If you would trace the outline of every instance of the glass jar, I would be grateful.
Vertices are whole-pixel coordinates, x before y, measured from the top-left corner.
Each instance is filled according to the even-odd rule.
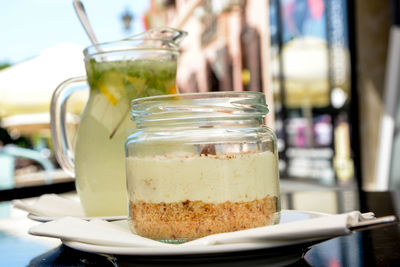
[[[141,98],[132,101],[132,119],[136,124],[136,131],[128,137],[126,144],[126,164],[129,207],[129,220],[132,231],[142,236],[166,242],[179,243],[212,234],[240,230],[273,224],[280,211],[278,157],[275,134],[264,123],[264,118],[268,111],[264,94],[256,92],[219,92],[169,95]]]

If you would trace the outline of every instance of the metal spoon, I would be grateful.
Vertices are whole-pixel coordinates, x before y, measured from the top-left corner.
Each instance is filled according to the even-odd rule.
[[[74,8],[80,21],[88,36],[93,45],[95,45],[98,49],[98,43],[99,43],[95,35],[90,23],[86,12],[82,2],[79,0],[74,0],[73,3]]]

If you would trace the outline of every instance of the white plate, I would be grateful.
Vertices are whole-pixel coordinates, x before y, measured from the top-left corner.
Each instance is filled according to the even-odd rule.
[[[128,216],[110,216],[92,217],[88,217],[84,216],[84,211],[79,199],[78,195],[74,193],[67,193],[62,195],[52,194],[44,194],[37,198],[27,199],[18,199],[13,201],[13,205],[17,208],[27,212],[29,214],[26,216],[30,219],[41,222],[47,222],[62,218],[63,217],[73,217],[85,220],[88,220],[96,218],[101,219],[108,221],[112,221],[126,219]]]
[[[67,246],[81,251],[102,254],[120,255],[145,256],[166,256],[189,255],[214,254],[221,253],[228,253],[252,250],[282,248],[282,253],[285,253],[285,248],[297,245],[299,249],[306,249],[311,246],[320,242],[327,240],[327,238],[320,238],[322,239],[304,240],[293,242],[284,242],[252,243],[225,244],[209,246],[187,247],[166,248],[166,247],[161,248],[129,247],[121,247],[105,246],[90,244],[80,242],[61,240]]]
[[[291,241],[252,242],[228,244],[224,244],[204,246],[181,246],[177,245],[176,247],[135,247],[105,246],[74,241],[62,240],[65,245],[72,248],[86,252],[106,254],[119,255],[166,256],[189,255],[215,254],[220,253],[229,253],[243,251],[265,249],[271,249],[282,248],[282,253],[285,253],[285,248],[298,247],[297,249],[305,249],[314,244],[321,242],[330,238],[331,237],[322,237],[315,239],[307,239]],[[321,213],[307,212],[288,210],[281,211],[280,223],[290,222],[313,218],[328,215]],[[126,223],[121,223],[121,221],[117,221],[112,223],[119,227],[128,227]]]
[[[77,218],[85,220],[98,219],[109,221],[126,220],[127,218],[127,216],[106,216],[104,217],[77,217]],[[30,219],[40,222],[47,222],[55,220],[61,218],[59,217],[54,217],[40,216],[29,213],[27,216]]]

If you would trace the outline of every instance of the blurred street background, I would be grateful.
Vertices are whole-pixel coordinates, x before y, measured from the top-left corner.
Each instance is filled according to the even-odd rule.
[[[347,187],[358,186],[368,190],[376,190],[382,162],[379,156],[381,130],[380,122],[385,110],[385,80],[392,6],[395,1],[357,1],[343,0],[175,0],[112,0],[85,0],[84,4],[91,23],[100,42],[122,39],[155,27],[174,27],[190,33],[182,44],[177,81],[180,92],[233,91],[260,91],[265,93],[270,110],[266,123],[277,132],[278,142],[280,175],[283,182],[292,181],[305,186]],[[59,83],[71,77],[85,75],[82,50],[91,44],[73,9],[72,0],[18,0],[12,1],[0,0],[0,31],[2,35],[0,45],[0,190],[69,181],[73,180],[60,169],[54,156],[49,127],[49,105],[52,93]],[[387,186],[398,184],[400,171],[394,162],[400,142],[393,133],[393,146],[384,151],[385,158]],[[79,124],[79,116],[88,95],[83,93],[74,97],[69,103],[69,131],[73,134]],[[392,116],[393,123],[396,124],[396,116]]]

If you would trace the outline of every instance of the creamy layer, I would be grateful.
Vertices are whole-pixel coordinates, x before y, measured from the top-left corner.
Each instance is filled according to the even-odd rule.
[[[201,201],[209,203],[221,203],[227,201],[239,202],[265,198],[267,196],[279,196],[279,181],[276,155],[271,152],[261,152],[236,155],[224,155],[192,156],[186,155],[147,157],[127,157],[126,162],[128,191],[131,202],[142,201],[153,203],[168,203],[188,200],[195,201]]]

